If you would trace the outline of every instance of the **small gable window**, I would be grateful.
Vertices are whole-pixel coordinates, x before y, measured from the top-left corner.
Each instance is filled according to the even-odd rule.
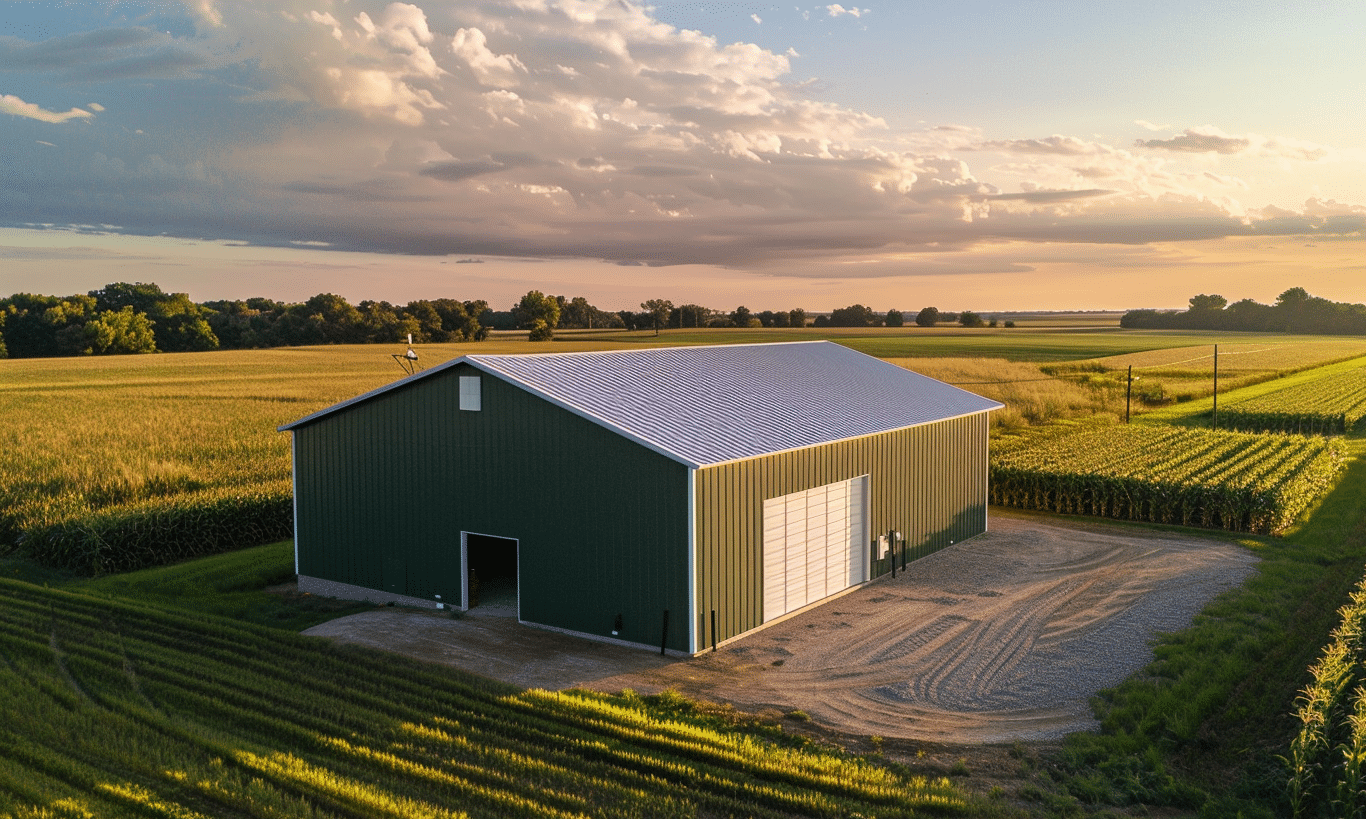
[[[481,378],[477,376],[460,376],[459,409],[467,411],[481,411]]]

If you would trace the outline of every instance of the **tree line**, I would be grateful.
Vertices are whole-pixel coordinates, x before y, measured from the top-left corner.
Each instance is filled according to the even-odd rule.
[[[533,289],[506,311],[494,311],[485,300],[416,300],[400,306],[384,301],[362,301],[354,305],[336,294],[319,294],[299,304],[263,298],[193,302],[186,293],[167,293],[154,283],[120,282],[81,295],[51,296],[21,293],[0,299],[0,358],[16,358],[197,351],[330,344],[399,343],[410,337],[417,343],[482,341],[493,330],[526,330],[532,340],[549,340],[557,329],[624,329],[629,330],[752,327],[843,327],[904,326],[907,316],[895,309],[880,313],[859,303],[810,317],[804,309],[752,311],[744,305],[728,311],[658,299],[641,302],[639,311],[598,309],[582,297],[551,296]],[[950,322],[972,327],[988,324],[975,312],[943,312],[927,306],[911,319],[920,327]]]
[[[1141,309],[1128,311],[1121,317],[1121,327],[1141,329],[1185,329],[1296,333],[1318,335],[1366,335],[1366,304],[1349,304],[1312,296],[1303,288],[1295,287],[1282,292],[1273,304],[1265,305],[1248,298],[1230,304],[1222,295],[1196,295],[1189,300],[1189,307],[1186,311]]]
[[[402,341],[411,333],[414,339],[426,342],[477,341],[486,337],[489,329],[478,320],[489,312],[487,302],[449,299],[419,300],[398,307],[387,302],[363,301],[355,306],[334,294],[319,294],[301,303],[285,303],[266,298],[193,302],[185,293],[164,293],[157,284],[115,283],[83,295],[58,297],[20,293],[0,300],[0,357],[18,358],[162,352],[183,352],[324,344],[341,344]]]

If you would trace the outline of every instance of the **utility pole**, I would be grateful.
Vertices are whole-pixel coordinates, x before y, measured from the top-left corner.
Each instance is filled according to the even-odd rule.
[[[1214,347],[1213,388],[1214,386],[1212,428],[1218,430],[1218,347],[1217,343]]]
[[[1126,405],[1125,420],[1126,426],[1130,421],[1130,407],[1133,379],[1132,372],[1133,366],[1129,364],[1126,386]]]

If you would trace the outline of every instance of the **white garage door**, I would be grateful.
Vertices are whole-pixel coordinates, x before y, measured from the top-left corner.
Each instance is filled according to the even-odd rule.
[[[867,476],[864,476],[764,501],[764,622],[769,621],[867,580],[867,537],[864,507],[867,491]]]

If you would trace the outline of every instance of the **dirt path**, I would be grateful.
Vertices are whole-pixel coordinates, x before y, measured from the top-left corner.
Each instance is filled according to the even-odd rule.
[[[1227,543],[1090,523],[1068,522],[992,510],[991,531],[911,564],[907,570],[698,658],[678,660],[533,629],[476,609],[460,619],[388,609],[336,620],[305,632],[366,644],[456,666],[521,685],[554,688],[580,686],[609,691],[631,688],[646,694],[672,687],[687,695],[732,703],[745,710],[805,711],[815,722],[845,733],[955,743],[1046,740],[1095,726],[1087,700],[1098,691],[1121,681],[1151,661],[1150,642],[1155,633],[1183,629],[1211,598],[1246,579],[1256,562],[1249,552]]]

